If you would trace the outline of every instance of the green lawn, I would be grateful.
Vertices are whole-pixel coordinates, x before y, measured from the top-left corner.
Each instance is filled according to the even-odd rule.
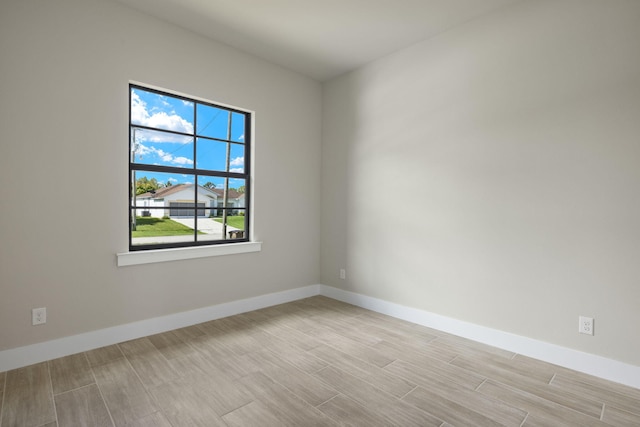
[[[240,230],[244,230],[245,220],[245,216],[238,215],[236,216],[227,216],[227,225],[236,228]],[[215,218],[213,219],[217,222],[222,223],[222,218]]]
[[[136,230],[132,232],[132,237],[146,237],[167,236],[186,235],[193,234],[194,230],[182,224],[176,222],[170,219],[166,219],[149,217],[136,217]],[[198,234],[202,234],[200,231]]]

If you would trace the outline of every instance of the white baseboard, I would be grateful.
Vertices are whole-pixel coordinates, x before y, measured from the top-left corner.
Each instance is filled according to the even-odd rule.
[[[463,337],[554,364],[640,389],[640,367],[595,355],[513,334],[367,296],[324,285],[313,285],[304,287],[230,302],[185,312],[145,320],[12,349],[0,351],[0,372],[6,371],[57,358],[97,348],[233,315],[314,296],[321,295],[394,317]]]
[[[150,319],[94,331],[21,347],[0,351],[0,372],[6,371],[57,358],[114,344],[212,320],[318,295],[320,285],[313,285],[304,287],[230,302],[193,310]]]
[[[341,301],[394,317],[466,338],[526,356],[558,365],[574,370],[640,389],[640,367],[599,356],[482,326],[375,298],[323,285],[320,285],[320,294]]]

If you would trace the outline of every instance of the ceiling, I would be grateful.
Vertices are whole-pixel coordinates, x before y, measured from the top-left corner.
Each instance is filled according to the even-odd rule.
[[[116,0],[121,3],[153,16],[313,78],[319,81],[324,81],[398,50],[428,38],[490,11],[521,0]]]

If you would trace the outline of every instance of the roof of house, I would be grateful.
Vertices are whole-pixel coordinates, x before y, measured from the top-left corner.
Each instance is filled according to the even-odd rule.
[[[238,198],[243,194],[231,189],[229,189],[228,194],[228,198],[234,198],[234,199]],[[217,194],[222,197],[224,194],[224,189],[220,188],[213,188],[215,189],[210,189]]]
[[[165,187],[159,189],[154,192],[147,192],[136,196],[136,198],[152,198],[156,199],[163,198],[170,195],[180,191],[186,190],[193,187],[194,184],[176,184],[171,186]],[[199,186],[201,188],[216,194],[217,196],[222,197],[224,194],[224,189],[220,188],[214,188],[210,189],[205,187]],[[244,193],[240,193],[232,189],[228,190],[228,197],[232,199],[237,199]]]
[[[185,190],[193,186],[193,184],[177,184],[172,186],[164,187],[159,189],[154,192],[148,192],[138,195],[137,194],[137,198],[162,198],[174,193]]]

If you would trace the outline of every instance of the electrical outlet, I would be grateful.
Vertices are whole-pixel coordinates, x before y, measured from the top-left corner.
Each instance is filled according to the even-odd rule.
[[[592,318],[583,316],[579,316],[579,333],[590,335],[594,335],[594,319]]]
[[[32,325],[36,325],[45,324],[47,320],[46,308],[35,308],[33,309],[32,310]]]
[[[340,269],[339,273],[340,279],[346,279],[346,271],[343,267],[343,269]]]

